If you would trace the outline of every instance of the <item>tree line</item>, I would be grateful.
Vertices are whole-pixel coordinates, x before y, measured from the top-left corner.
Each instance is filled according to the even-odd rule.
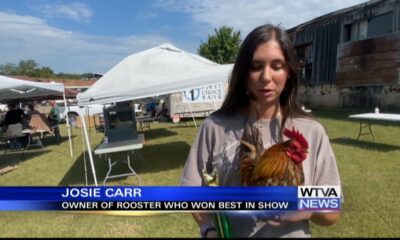
[[[60,72],[61,73],[56,73],[49,67],[40,67],[38,63],[34,60],[29,59],[27,60],[20,60],[18,64],[11,63],[7,63],[0,66],[0,74],[5,75],[25,76],[32,77],[42,78],[65,79],[92,79],[97,77],[97,75],[91,73],[77,74],[72,74]]]
[[[240,31],[234,31],[233,27],[223,26],[218,29],[214,29],[214,35],[208,35],[207,41],[201,43],[197,51],[199,55],[219,64],[225,64],[232,63],[235,61],[242,39],[241,41]],[[30,59],[26,60],[22,60],[17,64],[11,63],[7,63],[3,65],[0,65],[0,74],[5,75],[15,75],[33,77],[41,78],[78,79],[89,79],[98,78],[99,75],[88,73],[80,74],[56,73],[49,67],[41,67],[33,60]]]

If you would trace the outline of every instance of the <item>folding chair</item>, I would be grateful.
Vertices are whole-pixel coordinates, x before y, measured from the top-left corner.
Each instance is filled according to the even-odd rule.
[[[3,136],[3,142],[5,139],[6,143],[6,148],[3,154],[3,155],[7,153],[5,152],[12,151],[24,151],[23,147],[20,141],[20,138],[26,136],[23,132],[23,128],[22,124],[19,123],[15,124],[8,125],[7,129],[4,135]]]

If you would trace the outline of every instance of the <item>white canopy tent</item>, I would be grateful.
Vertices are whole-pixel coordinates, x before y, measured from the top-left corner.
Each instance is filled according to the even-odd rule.
[[[159,46],[128,56],[115,66],[96,82],[86,91],[77,96],[80,105],[99,104],[131,100],[171,93],[187,89],[204,85],[227,82],[233,64],[222,65],[212,62],[205,58],[181,50],[170,44],[164,44]]]
[[[29,99],[41,97],[46,96],[63,96],[64,92],[64,85],[59,83],[49,83],[37,82],[22,80],[0,75],[0,101],[7,101],[17,99]]]
[[[78,104],[82,106],[86,106],[92,104],[101,104],[126,101],[171,93],[206,85],[227,82],[233,66],[232,64],[220,65],[200,56],[186,52],[170,44],[164,44],[129,56],[128,56],[110,70],[86,91],[77,96]],[[97,182],[90,145],[85,123],[82,118],[83,125],[92,171],[94,178],[96,186]]]
[[[5,76],[0,75],[0,102],[6,102],[16,100],[37,99],[47,97],[51,98],[58,97],[62,97],[66,106],[65,92],[64,85],[60,83],[51,83],[37,82],[22,80]],[[73,157],[72,142],[71,137],[71,130],[69,124],[68,115],[67,117],[68,135],[69,139],[70,151],[71,157]]]

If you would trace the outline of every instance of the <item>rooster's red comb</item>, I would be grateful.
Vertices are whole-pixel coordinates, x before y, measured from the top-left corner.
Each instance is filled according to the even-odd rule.
[[[294,129],[294,127],[293,126],[292,130],[285,128],[283,132],[284,135],[290,139],[293,139],[300,143],[303,148],[307,149],[308,147],[308,143],[304,137],[299,131]]]

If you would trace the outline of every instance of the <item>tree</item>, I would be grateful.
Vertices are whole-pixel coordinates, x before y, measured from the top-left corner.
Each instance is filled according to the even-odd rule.
[[[30,75],[35,73],[35,69],[39,66],[38,65],[34,60],[21,60],[18,65],[18,73],[21,75],[30,76]]]
[[[15,64],[11,63],[6,63],[8,64],[2,65],[0,67],[0,73],[6,75],[12,75],[16,74],[17,70],[17,66]]]
[[[92,73],[85,73],[81,74],[81,79],[85,80],[89,80],[95,78],[94,74]]]
[[[52,69],[48,67],[42,67],[40,70],[40,77],[44,77],[48,78],[53,76],[54,74],[54,73]]]
[[[212,61],[222,64],[233,63],[235,60],[240,47],[241,41],[240,31],[234,32],[233,28],[225,26],[223,26],[218,29],[214,29],[214,35],[208,35],[208,39],[207,42],[202,42],[199,47],[198,54]]]
[[[54,74],[51,68],[47,67],[43,67],[39,69],[39,68],[34,69],[34,71],[30,73],[29,74],[30,77],[38,77],[49,78],[53,76],[54,76]]]

